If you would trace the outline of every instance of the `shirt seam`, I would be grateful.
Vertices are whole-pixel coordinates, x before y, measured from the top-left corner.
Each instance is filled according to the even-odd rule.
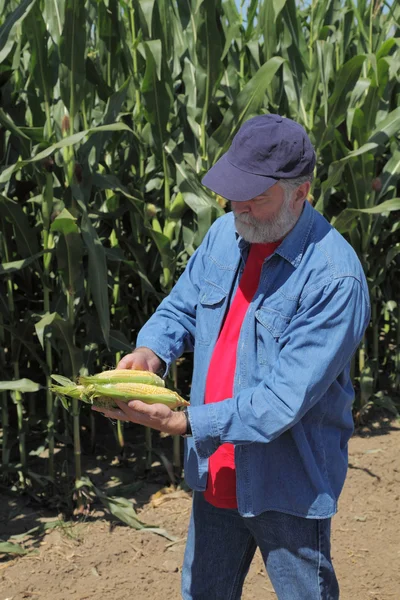
[[[370,306],[370,303],[367,297],[363,288],[362,282],[356,275],[352,274],[340,274],[332,277],[328,279],[328,278],[324,279],[323,282],[317,284],[308,289],[306,293],[300,297],[300,301],[304,301],[310,294],[323,288],[328,286],[336,281],[343,281],[350,278],[357,282],[360,286],[361,290],[366,301],[368,306]]]

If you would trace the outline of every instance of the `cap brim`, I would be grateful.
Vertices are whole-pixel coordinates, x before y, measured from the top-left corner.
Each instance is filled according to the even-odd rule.
[[[202,184],[221,196],[232,201],[247,201],[261,194],[278,182],[276,178],[262,176],[246,172],[232,165],[225,154],[217,162],[207,173],[202,180]]]

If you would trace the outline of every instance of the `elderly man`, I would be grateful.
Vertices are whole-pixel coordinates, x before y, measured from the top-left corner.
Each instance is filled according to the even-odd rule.
[[[270,114],[252,118],[240,128],[228,151],[204,177],[203,184],[230,201],[232,211],[216,220],[175,286],[139,333],[135,350],[121,360],[118,367],[164,372],[185,351],[194,351],[194,367],[190,408],[182,412],[173,412],[163,405],[148,406],[137,400],[120,406],[120,410],[104,414],[149,426],[166,433],[185,435],[185,477],[194,494],[182,575],[182,597],[186,600],[233,600],[241,597],[243,583],[257,546],[279,600],[336,600],[340,594],[330,554],[330,527],[347,471],[347,444],[353,430],[352,412],[353,390],[350,378],[350,361],[369,322],[370,308],[367,284],[358,257],[340,234],[306,201],[315,165],[315,152],[303,127],[291,120]]]

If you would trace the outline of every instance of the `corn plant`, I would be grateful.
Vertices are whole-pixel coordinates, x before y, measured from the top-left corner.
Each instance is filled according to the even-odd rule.
[[[354,414],[362,419],[373,405],[395,411],[400,381],[398,276],[400,251],[398,240],[400,206],[399,3],[361,0],[264,1],[206,0],[131,0],[12,0],[0,3],[0,156],[0,355],[2,418],[2,473],[7,480],[17,478],[21,486],[34,485],[35,474],[29,467],[30,425],[40,422],[48,457],[48,480],[56,490],[61,468],[55,459],[57,436],[62,434],[74,456],[75,474],[73,487],[79,502],[93,491],[82,470],[80,437],[83,418],[88,420],[88,409],[72,399],[72,417],[50,390],[52,372],[74,379],[113,367],[135,344],[136,334],[174,284],[214,219],[230,208],[200,185],[201,177],[228,148],[234,134],[250,116],[273,111],[301,122],[316,147],[317,165],[310,201],[351,242],[363,265],[370,285],[373,319],[352,365],[357,394]],[[145,433],[149,467],[153,453],[150,429]],[[174,388],[181,380],[176,363],[170,371]],[[179,439],[174,439],[174,465],[179,466]],[[119,451],[125,446],[122,425],[117,432]],[[95,444],[95,418],[90,414],[92,448]]]

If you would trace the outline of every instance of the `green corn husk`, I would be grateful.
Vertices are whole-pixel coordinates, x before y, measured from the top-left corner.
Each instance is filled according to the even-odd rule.
[[[81,385],[77,385],[71,382],[69,385],[56,385],[52,384],[50,387],[51,392],[55,394],[61,401],[64,408],[69,411],[71,407],[69,406],[68,398],[74,398],[83,401],[83,402],[91,404],[91,400],[85,395],[85,387]]]
[[[65,408],[69,409],[67,398],[74,398],[91,405],[100,407],[109,408],[117,407],[117,406],[113,398],[101,397],[91,397],[88,395],[91,391],[91,386],[76,385],[72,386],[64,386],[52,385],[50,390],[58,396],[59,396]]]
[[[53,385],[51,387],[51,391],[58,395],[67,396],[71,398],[76,398],[87,402],[91,401],[85,398],[85,386],[79,385],[74,384],[69,386]]]

